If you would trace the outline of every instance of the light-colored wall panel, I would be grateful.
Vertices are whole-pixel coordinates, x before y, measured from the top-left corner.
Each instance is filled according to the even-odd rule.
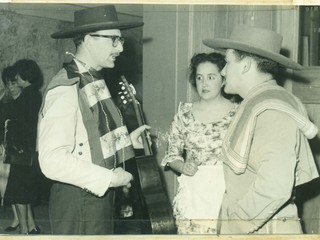
[[[144,5],[144,37],[145,41],[143,52],[143,87],[144,109],[148,124],[152,126],[151,132],[154,136],[156,152],[155,154],[159,165],[165,153],[167,145],[167,136],[166,134],[177,108],[178,101],[182,100],[183,96],[180,95],[180,90],[186,94],[186,83],[182,80],[179,81],[181,73],[184,71],[187,60],[187,56],[184,54],[188,52],[186,43],[188,36],[188,19],[187,12],[176,5],[163,5],[159,6],[149,5]],[[170,171],[164,171],[164,178],[171,201],[175,191],[175,175]],[[179,52],[180,48],[183,48],[183,53]]]
[[[206,38],[219,37],[227,37],[231,32],[235,24],[243,23],[268,28],[283,34],[285,47],[290,51],[290,56],[296,57],[297,51],[297,42],[291,40],[297,38],[297,20],[296,9],[291,7],[262,6],[210,5],[195,5],[191,6],[163,5],[162,6],[146,5],[144,8],[144,20],[146,24],[144,27],[144,38],[150,38],[151,42],[144,44],[144,105],[149,124],[153,126],[153,131],[156,135],[157,143],[157,160],[160,162],[166,150],[166,143],[165,134],[171,122],[173,116],[176,111],[178,102],[186,99],[190,101],[197,99],[197,95],[192,88],[186,81],[187,76],[182,73],[187,70],[190,59],[193,54],[201,52],[209,52],[213,50],[202,44],[202,40]],[[176,188],[175,175],[170,171],[166,171],[164,174],[170,198],[172,199]]]

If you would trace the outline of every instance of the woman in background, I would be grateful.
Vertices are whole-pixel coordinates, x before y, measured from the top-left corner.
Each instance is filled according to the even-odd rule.
[[[10,172],[10,164],[3,163],[4,159],[4,148],[3,146],[4,126],[6,118],[10,109],[11,104],[14,99],[18,98],[22,91],[18,84],[10,84],[4,87],[1,94],[0,107],[0,123],[1,129],[0,127],[1,145],[1,162],[0,175],[1,189],[0,189],[2,201],[1,203],[3,204],[4,195],[7,184],[9,172]],[[11,82],[16,76],[16,72],[13,66],[9,66],[4,68],[1,75],[3,82]],[[5,230],[7,232],[11,232],[16,230],[19,226],[19,221],[16,209],[14,205],[11,205],[13,212],[13,219],[11,223]]]
[[[36,147],[37,125],[38,113],[41,103],[41,95],[37,88],[38,84],[42,77],[41,71],[37,63],[32,60],[27,59],[23,59],[16,62],[13,66],[17,73],[16,78],[10,81],[5,81],[5,85],[9,87],[16,84],[23,89],[22,92],[13,102],[7,117],[10,120],[8,124],[12,124],[9,129],[13,129],[19,141],[25,151],[30,151],[32,156],[32,165],[28,166],[15,164],[11,164],[8,182],[5,194],[5,200],[10,203],[15,205],[20,223],[20,233],[25,234],[39,234],[40,230],[35,223],[32,210],[32,204],[35,204],[38,200],[38,188],[40,179],[37,161]]]
[[[224,81],[220,73],[225,64],[224,56],[217,53],[203,53],[195,55],[191,60],[189,80],[196,90],[199,96],[199,100],[192,103],[181,102],[177,112],[171,125],[168,143],[168,148],[165,156],[162,162],[162,166],[167,166],[181,175],[177,178],[179,185],[173,201],[173,209],[179,234],[216,234],[216,227],[225,187],[223,171],[223,164],[219,158],[221,151],[221,145],[227,129],[236,111],[238,105],[223,96],[223,91]]]

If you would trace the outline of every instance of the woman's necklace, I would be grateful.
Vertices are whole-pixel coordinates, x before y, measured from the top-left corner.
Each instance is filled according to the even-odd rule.
[[[106,126],[109,133],[111,133],[109,125],[108,116],[105,110],[100,97],[99,92],[103,87],[97,85],[95,79],[91,73],[90,71],[90,67],[85,63],[77,58],[73,53],[67,52],[65,53],[68,54],[72,56],[74,60],[80,63],[87,71],[91,78],[92,82],[94,85],[95,95],[97,99],[101,109],[105,117],[106,121]],[[117,164],[116,148],[114,152],[113,151],[114,162],[113,166],[113,170],[116,168]],[[118,107],[116,105],[115,107],[119,114],[120,118],[121,126],[123,126],[123,118],[121,113]],[[122,149],[123,169],[125,170],[124,151],[123,147]],[[83,77],[83,74],[79,72],[77,73],[81,74]],[[116,138],[113,134],[113,138],[116,139]]]

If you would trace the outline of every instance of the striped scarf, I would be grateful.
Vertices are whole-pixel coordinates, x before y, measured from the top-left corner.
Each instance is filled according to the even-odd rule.
[[[60,72],[61,77],[54,78],[55,82],[50,82],[48,89],[46,91],[58,86],[78,84],[79,88],[78,95],[80,108],[84,125],[88,135],[88,139],[91,151],[92,162],[97,165],[110,169],[114,168],[118,165],[129,159],[134,157],[134,152],[129,134],[127,128],[123,123],[121,114],[119,110],[112,100],[111,95],[100,72],[95,71],[94,69],[86,70],[83,68],[78,67],[74,60],[72,62],[64,67]],[[67,74],[67,79],[65,79],[65,74]]]
[[[285,113],[293,119],[302,133],[309,139],[313,138],[317,134],[318,130],[316,126],[309,120],[305,109],[301,102],[293,95],[281,87],[276,85],[270,85],[270,83],[264,83],[255,88],[242,102],[234,119],[230,125],[222,146],[222,160],[237,174],[241,174],[245,172],[248,163],[251,145],[253,138],[257,116],[267,110],[277,110]],[[314,159],[308,159],[309,163]]]

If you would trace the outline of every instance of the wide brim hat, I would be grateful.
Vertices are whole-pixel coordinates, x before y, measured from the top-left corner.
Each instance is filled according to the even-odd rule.
[[[219,50],[224,49],[234,49],[254,54],[274,61],[288,68],[296,70],[301,70],[302,66],[290,59],[280,54],[281,46],[283,38],[280,34],[270,30],[254,27],[246,25],[236,25],[233,30],[229,38],[227,39],[222,38],[208,39],[203,40],[203,44],[211,48]]]
[[[113,29],[118,29],[123,30],[142,26],[145,23],[141,22],[120,22],[118,19],[117,13],[114,5],[104,5],[97,7],[84,9],[75,11],[74,16],[74,26],[73,28],[57,32],[52,34],[51,37],[57,39],[72,38],[79,34],[83,33],[96,32],[94,31]]]

